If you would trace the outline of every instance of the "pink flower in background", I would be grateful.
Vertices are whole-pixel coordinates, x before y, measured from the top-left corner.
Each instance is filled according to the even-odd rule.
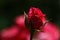
[[[16,23],[9,28],[5,28],[7,29],[2,30],[2,38],[1,36],[2,40],[30,40],[30,35],[29,30],[27,30],[26,26],[25,28],[24,20],[24,16],[20,15],[22,16],[17,16],[15,20],[13,21]]]
[[[59,36],[59,32],[57,26],[54,24],[49,22],[47,23],[46,24],[43,29],[43,32],[37,32],[34,34],[34,38],[37,40],[58,40]]]
[[[25,15],[20,15],[22,16],[17,16],[14,20],[14,24],[21,28],[25,28],[24,16]]]
[[[3,29],[1,33],[2,33],[1,36],[2,40],[10,40],[15,37],[18,33],[19,32],[17,26],[13,26],[10,28]]]

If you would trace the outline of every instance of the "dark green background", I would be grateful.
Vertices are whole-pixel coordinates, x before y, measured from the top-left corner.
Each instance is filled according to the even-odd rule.
[[[55,23],[59,26],[60,26],[60,1],[58,0],[0,0],[0,29],[1,29],[11,26],[13,23],[13,18],[17,16],[18,15],[23,14],[25,10],[27,13],[28,10],[31,6],[40,8],[41,9],[43,13],[45,13],[48,19]]]

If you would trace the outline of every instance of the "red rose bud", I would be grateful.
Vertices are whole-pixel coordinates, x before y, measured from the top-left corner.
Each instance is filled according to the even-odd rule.
[[[28,22],[32,28],[37,29],[45,23],[46,19],[45,18],[45,14],[43,14],[41,10],[37,8],[31,7],[28,13]]]

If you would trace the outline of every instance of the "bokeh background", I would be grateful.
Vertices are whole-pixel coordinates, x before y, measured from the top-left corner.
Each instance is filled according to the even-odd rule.
[[[46,14],[47,19],[48,19],[53,22],[57,24],[59,26],[60,26],[60,0],[0,0],[0,30],[7,27],[11,26],[13,23],[13,19],[17,16],[25,13],[24,12],[24,11],[28,12],[28,11],[31,6],[40,8],[42,11],[42,12]],[[58,27],[58,28],[59,28],[60,27]]]

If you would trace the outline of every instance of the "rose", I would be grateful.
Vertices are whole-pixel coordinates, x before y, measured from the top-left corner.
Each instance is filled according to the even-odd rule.
[[[30,23],[32,28],[37,29],[42,26],[45,22],[46,21],[45,14],[43,14],[41,10],[37,8],[31,7],[27,15],[28,15],[28,22],[30,26]],[[32,27],[32,26],[33,26],[34,27]]]
[[[41,12],[41,10],[38,9],[38,8],[34,8],[32,7],[32,8],[30,8],[30,10],[27,15],[28,15],[28,19],[27,19],[28,20],[27,22],[29,23],[32,17],[33,22],[35,22],[33,26],[28,26],[32,28],[33,27],[33,29],[40,29],[40,30],[43,30],[43,32],[40,31],[36,32],[33,34],[33,38],[32,39],[34,38],[35,39],[34,37],[35,36],[37,40],[39,40],[39,38],[41,39],[42,38],[42,40],[44,39],[45,40],[46,39],[46,40],[55,40],[58,39],[58,35],[60,35],[58,34],[58,29],[57,29],[57,26],[55,24],[49,22],[45,24],[45,25],[43,25],[46,22],[45,15]],[[24,15],[23,16],[18,16],[14,19],[14,25],[11,28],[5,29],[2,31],[2,35],[1,35],[2,36],[2,40],[30,40],[30,34],[31,34],[30,31],[27,29],[24,20],[26,20],[24,19]],[[33,20],[36,18],[38,21]],[[40,29],[40,26],[42,26],[42,29]],[[44,36],[46,36],[45,39],[44,39]],[[39,24],[39,25],[36,25],[36,24]],[[28,24],[31,25],[31,24]],[[37,31],[37,30],[34,30]],[[36,34],[34,35],[34,34]],[[37,35],[37,34],[39,34]],[[34,18],[34,19],[33,18]],[[43,25],[43,26],[42,25]],[[48,37],[48,38],[47,38]],[[47,39],[46,38],[47,38]]]
[[[39,9],[38,8],[31,7],[28,13],[28,16],[27,16],[28,23],[31,28],[31,31],[32,29],[37,29],[37,30],[40,30],[39,33],[37,33],[38,34],[38,37],[37,37],[36,32],[35,32],[35,35],[33,35],[35,37],[37,38],[37,40],[39,40],[38,38],[41,38],[41,34],[43,35],[41,40],[43,40],[44,39],[44,40],[58,40],[58,37],[59,37],[59,32],[57,28],[56,24],[47,21],[45,17],[45,14],[42,13],[42,11]],[[45,39],[43,38],[43,36],[46,36],[46,38]],[[42,30],[43,32],[41,33],[41,30]],[[33,31],[33,32],[36,31],[36,30]],[[43,28],[41,29],[41,27]],[[46,34],[48,34],[46,35]],[[32,35],[31,36],[32,36]],[[48,35],[48,36],[47,35]],[[49,37],[48,36],[49,36]],[[48,37],[48,38],[47,38]],[[35,40],[36,40],[36,39]]]

